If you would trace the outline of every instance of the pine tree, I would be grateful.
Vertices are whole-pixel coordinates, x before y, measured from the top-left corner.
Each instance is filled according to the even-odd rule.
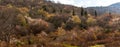
[[[72,14],[73,16],[76,15],[74,10],[73,8]]]
[[[84,16],[87,16],[87,11],[84,11]]]
[[[96,15],[94,16],[97,16],[97,12],[96,9],[94,14]]]
[[[84,14],[84,10],[81,6],[81,16],[85,15]]]

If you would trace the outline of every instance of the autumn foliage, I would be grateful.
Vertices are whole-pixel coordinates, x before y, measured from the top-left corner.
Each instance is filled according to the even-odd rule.
[[[111,14],[107,13],[99,15],[97,15],[97,12],[88,13],[92,10],[86,10],[85,8],[81,7],[77,7],[68,5],[64,5],[59,3],[55,3],[50,1],[40,0],[0,0],[0,47],[118,47],[120,46],[119,42],[120,44],[120,16],[117,14]],[[93,9],[92,11],[94,11]]]

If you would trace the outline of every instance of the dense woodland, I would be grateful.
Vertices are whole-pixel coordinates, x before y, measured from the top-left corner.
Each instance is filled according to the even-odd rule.
[[[81,7],[77,7],[69,5],[64,5],[59,3],[55,3],[50,1],[42,0],[0,0],[0,47],[119,47],[120,45],[120,15],[118,14],[114,14],[109,12],[109,13],[100,14],[93,9],[88,9]]]

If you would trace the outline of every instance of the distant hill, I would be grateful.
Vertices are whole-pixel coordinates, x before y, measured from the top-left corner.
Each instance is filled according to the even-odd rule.
[[[106,13],[110,13],[108,12],[113,13],[119,14],[120,12],[120,2],[116,3],[105,7],[88,7],[87,9],[89,10],[94,9],[92,10],[96,10],[99,15]],[[90,10],[90,12],[91,12],[91,11]]]
[[[120,2],[113,4],[108,7],[113,7],[120,8]]]

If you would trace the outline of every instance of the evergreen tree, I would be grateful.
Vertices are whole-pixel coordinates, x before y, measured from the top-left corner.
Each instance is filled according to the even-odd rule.
[[[73,8],[72,14],[73,16],[76,15],[74,10]]]
[[[87,16],[87,11],[84,11],[84,16]]]
[[[81,16],[85,15],[84,14],[84,10],[81,6]]]
[[[94,16],[97,16],[97,12],[96,9],[94,14],[96,15]]]

